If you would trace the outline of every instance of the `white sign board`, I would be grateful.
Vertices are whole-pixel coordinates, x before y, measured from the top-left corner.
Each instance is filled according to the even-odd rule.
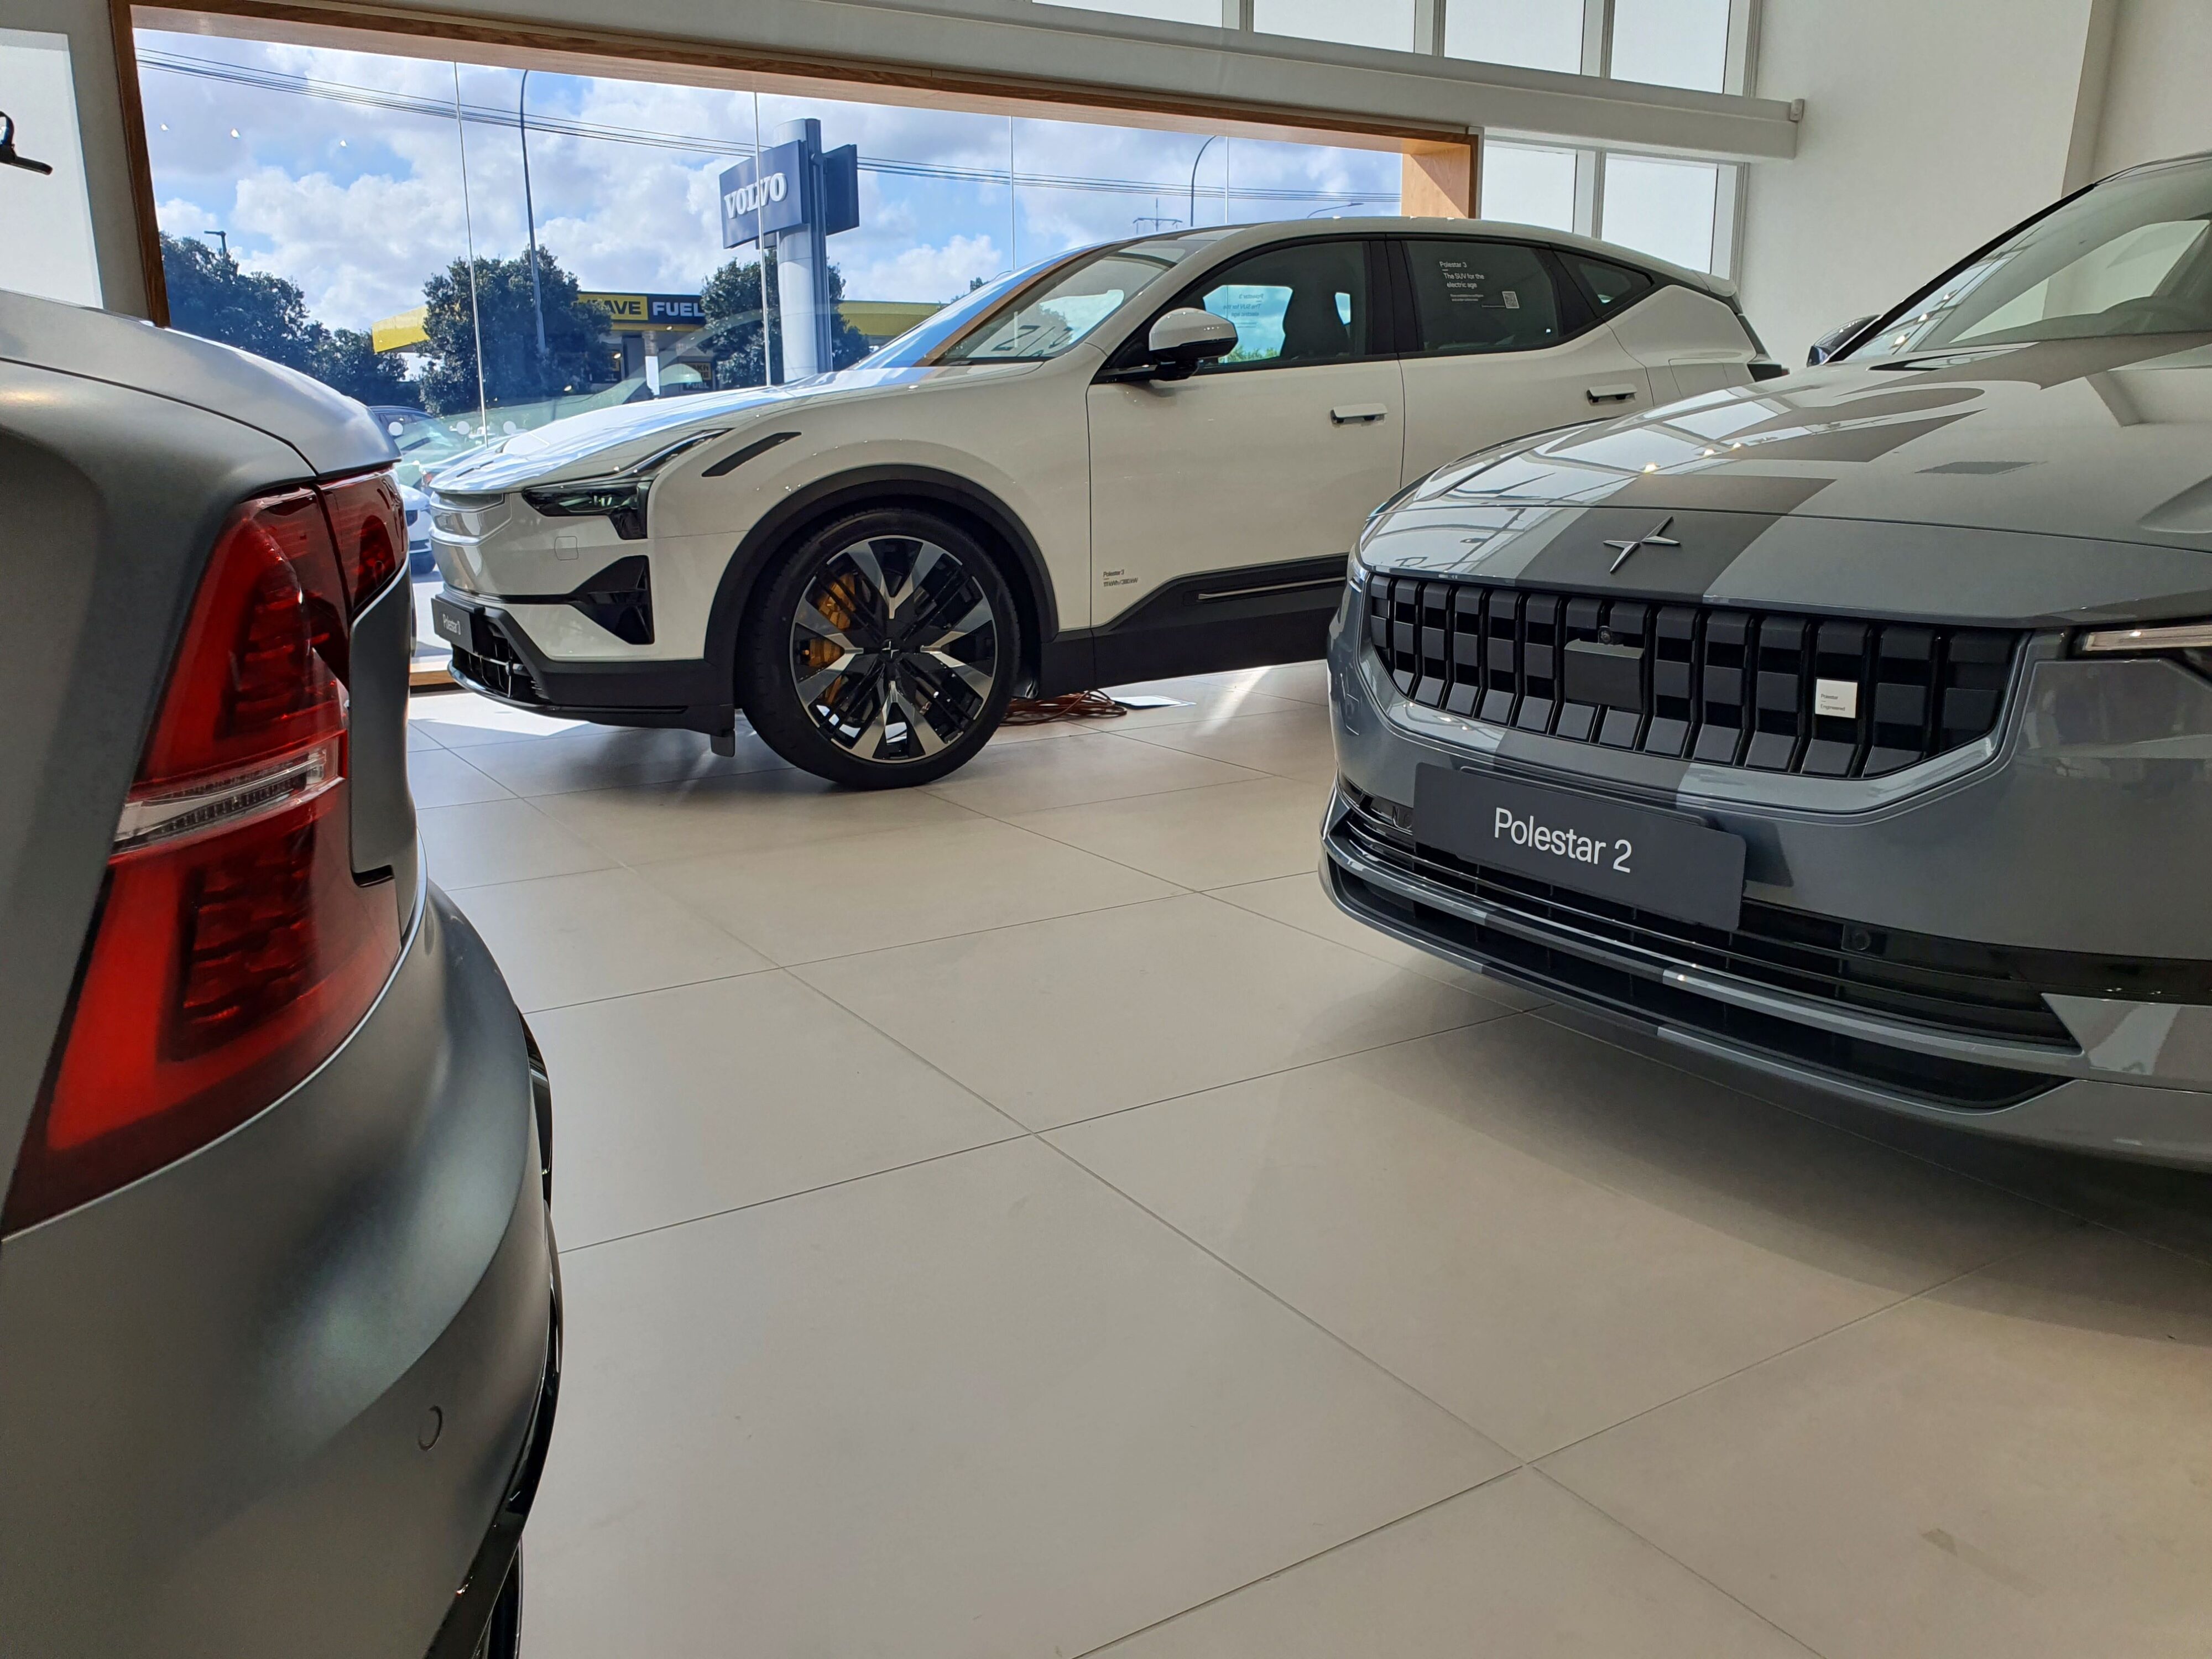
[[[96,307],[102,303],[67,40],[63,34],[0,28],[0,109],[14,121],[14,143],[18,155],[51,165],[51,174],[0,166],[0,222],[11,233],[0,239],[0,288]]]

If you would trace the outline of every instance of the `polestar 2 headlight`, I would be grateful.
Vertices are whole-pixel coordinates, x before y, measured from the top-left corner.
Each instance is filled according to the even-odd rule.
[[[543,516],[607,517],[620,539],[640,540],[646,536],[647,501],[651,484],[659,471],[682,453],[725,434],[726,428],[694,433],[612,474],[525,488],[520,493],[531,507]]]
[[[2158,655],[2179,657],[2198,672],[2212,677],[2212,620],[2187,623],[2087,630],[2075,637],[2075,650],[2081,655]]]

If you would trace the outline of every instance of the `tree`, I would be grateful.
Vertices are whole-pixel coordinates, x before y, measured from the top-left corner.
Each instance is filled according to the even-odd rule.
[[[411,405],[420,388],[406,378],[404,367],[394,356],[376,353],[371,334],[349,330],[329,330],[319,344],[308,372],[342,393],[366,404]]]
[[[434,358],[420,381],[426,408],[436,415],[474,410],[478,401],[477,342],[480,330],[483,349],[482,397],[491,404],[549,398],[589,389],[608,322],[605,308],[580,299],[576,279],[562,269],[550,250],[538,249],[538,295],[534,301],[529,253],[504,260],[480,257],[474,262],[474,296],[468,261],[459,259],[425,285],[427,348]],[[538,304],[542,302],[545,351],[538,350]]]
[[[330,331],[309,314],[299,286],[272,275],[244,271],[233,254],[193,238],[176,238],[162,233],[160,239],[172,327],[228,344],[315,377],[342,393],[367,403],[409,402],[412,390],[399,363],[375,355],[370,336],[351,331]]]
[[[702,308],[709,323],[700,337],[718,362],[717,384],[742,386],[766,384],[762,348],[762,283],[763,269],[769,276],[767,317],[777,369],[783,368],[780,298],[775,281],[776,260],[771,248],[763,259],[733,259],[717,270],[702,289]],[[841,368],[858,361],[870,350],[866,337],[839,312],[832,314],[832,367]],[[844,279],[835,264],[828,268],[833,304],[844,298]]]

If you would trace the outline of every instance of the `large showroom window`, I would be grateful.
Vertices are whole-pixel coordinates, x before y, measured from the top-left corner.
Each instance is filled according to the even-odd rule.
[[[1407,51],[1421,50],[1415,33],[1417,9],[1414,0],[1252,0],[1252,27],[1256,32]]]
[[[1584,0],[1462,0],[1445,10],[1443,50],[1449,57],[1571,73],[1583,71],[1586,27]]]
[[[1722,91],[1728,78],[1730,27],[1730,0],[1613,0],[1608,73],[1619,79],[1715,92]]]
[[[436,584],[424,487],[458,457],[591,410],[793,379],[782,274],[744,222],[767,209],[757,193],[731,221],[726,178],[812,120],[825,162],[845,149],[857,199],[826,244],[832,302],[826,367],[854,364],[968,294],[1083,246],[1237,222],[1397,211],[1402,173],[1394,152],[1053,120],[570,73],[558,59],[526,69],[238,38],[140,29],[137,63],[170,323],[301,368],[373,407],[400,450],[418,592],[418,648],[428,664],[444,653],[428,623]],[[1101,262],[1091,286],[1026,309],[1004,351],[1030,356],[1047,336],[1066,343],[1110,310],[1115,266]]]
[[[1577,228],[1577,169],[1588,164],[1584,155],[1573,150],[1492,142],[1484,149],[1480,212],[1481,217],[1568,230]]]

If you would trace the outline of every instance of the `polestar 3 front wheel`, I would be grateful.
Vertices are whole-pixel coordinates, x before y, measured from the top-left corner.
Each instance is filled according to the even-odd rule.
[[[833,781],[860,787],[896,787],[928,781],[957,769],[988,740],[1008,701],[1019,657],[1018,626],[1011,593],[995,562],[968,533],[947,520],[907,509],[878,509],[848,516],[810,535],[791,553],[749,615],[738,644],[739,700],[763,739],[793,764]]]

